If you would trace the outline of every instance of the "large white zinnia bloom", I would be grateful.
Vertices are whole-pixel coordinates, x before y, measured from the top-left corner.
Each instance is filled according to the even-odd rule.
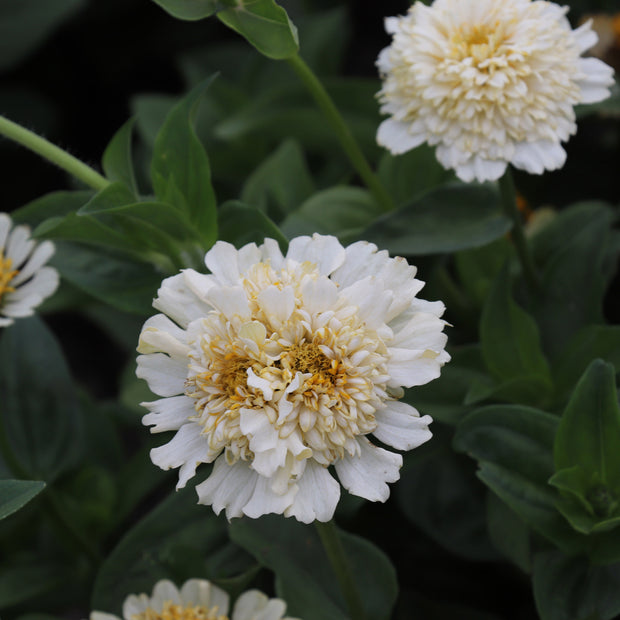
[[[451,169],[464,181],[498,179],[504,172],[508,163],[534,174],[563,167],[566,154],[561,144],[576,132],[574,104],[598,102],[609,96],[609,87],[613,82],[613,70],[599,59],[579,57],[596,42],[598,37],[587,23],[573,31],[565,15],[568,8],[540,0],[436,0],[430,7],[416,1],[406,16],[386,18],[386,30],[393,35],[393,42],[379,54],[377,65],[384,80],[379,96],[383,112],[391,116],[379,126],[377,141],[395,154],[403,153],[425,142],[436,146],[436,157],[444,167]]]
[[[217,514],[224,508],[228,518],[246,515],[255,518],[267,513],[283,513],[304,522],[332,518],[341,490],[327,468],[333,465],[341,484],[352,493],[372,501],[385,501],[390,493],[387,483],[397,481],[403,457],[371,443],[369,434],[397,450],[409,450],[430,439],[429,416],[420,417],[414,408],[398,400],[402,388],[424,384],[437,377],[446,360],[442,302],[427,302],[416,297],[424,282],[414,279],[416,270],[402,258],[392,258],[368,242],[357,242],[344,249],[335,237],[317,235],[292,239],[285,257],[274,240],[268,239],[259,247],[250,243],[239,250],[220,241],[205,256],[210,276],[188,269],[164,281],[153,304],[161,313],[146,321],[140,337],[137,373],[161,399],[144,405],[151,411],[142,419],[155,432],[176,430],[171,442],[150,452],[153,462],[164,469],[180,467],[178,489],[194,475],[198,464],[215,462],[210,478],[196,487],[201,503],[212,505]]]
[[[32,315],[35,308],[45,299],[54,293],[59,283],[58,273],[54,268],[44,265],[54,253],[54,246],[49,240],[38,244],[30,238],[30,229],[26,226],[12,226],[12,219],[5,213],[0,213],[0,328],[13,324],[14,319]]]
[[[293,618],[283,618],[287,605],[280,599],[270,599],[258,590],[248,590],[238,598],[233,609],[232,616],[228,616],[229,604],[229,597],[227,593],[206,580],[190,579],[179,589],[169,580],[160,580],[155,586],[151,597],[145,594],[127,596],[123,606],[123,620],[297,620]],[[120,620],[117,616],[97,611],[91,613],[90,620]]]

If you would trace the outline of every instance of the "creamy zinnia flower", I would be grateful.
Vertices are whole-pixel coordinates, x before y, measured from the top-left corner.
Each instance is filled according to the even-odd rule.
[[[271,599],[257,590],[246,591],[237,600],[233,609],[232,616],[228,616],[229,604],[229,597],[227,593],[206,580],[190,579],[179,589],[169,580],[161,580],[155,586],[151,597],[145,594],[131,595],[125,600],[123,607],[123,620],[297,620],[293,618],[283,618],[287,605],[280,599]],[[120,620],[116,615],[96,611],[91,613],[90,620]]]
[[[613,70],[599,59],[579,56],[597,42],[589,22],[573,31],[565,15],[568,8],[540,0],[436,0],[430,7],[416,1],[406,16],[386,18],[386,31],[393,36],[392,44],[380,53],[377,64],[384,81],[379,96],[383,112],[391,116],[378,127],[377,141],[395,154],[403,153],[425,142],[436,146],[436,157],[445,168],[453,169],[463,181],[499,179],[508,163],[534,174],[563,167],[566,154],[561,144],[576,132],[574,104],[598,102],[609,96],[609,87],[613,82]]]
[[[140,337],[137,373],[162,400],[143,404],[151,411],[142,419],[155,432],[177,430],[170,443],[150,451],[153,462],[164,469],[180,467],[178,489],[194,475],[198,464],[215,462],[210,477],[196,487],[200,503],[211,505],[217,514],[225,508],[228,519],[245,514],[255,518],[267,513],[283,513],[304,522],[331,519],[340,495],[340,487],[327,468],[333,465],[341,484],[352,493],[372,501],[385,501],[390,493],[386,483],[398,480],[402,457],[370,442],[369,435],[398,450],[409,450],[430,439],[429,416],[420,417],[414,408],[398,400],[406,387],[424,384],[437,377],[446,360],[442,302],[427,302],[416,297],[424,282],[414,279],[416,270],[402,258],[392,258],[369,243],[357,242],[344,249],[335,237],[317,235],[292,239],[285,257],[272,238],[259,247],[251,243],[238,250],[228,243],[218,242],[205,257],[210,276],[188,269],[164,281],[153,306],[163,312],[146,321]]]
[[[38,244],[30,238],[30,232],[27,226],[12,226],[11,218],[5,213],[0,213],[0,328],[13,324],[15,318],[33,315],[35,307],[56,290],[59,280],[57,271],[52,267],[44,266],[54,252],[54,246],[49,240]]]

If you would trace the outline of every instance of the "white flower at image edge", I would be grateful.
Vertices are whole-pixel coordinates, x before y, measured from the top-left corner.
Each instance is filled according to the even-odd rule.
[[[263,245],[249,244],[239,249],[220,241],[204,257],[210,276],[188,269],[163,281],[153,305],[162,312],[146,321],[140,336],[137,373],[161,399],[143,405],[151,411],[142,420],[154,432],[177,431],[170,442],[151,451],[152,462],[164,469],[180,467],[178,488],[183,487],[201,463],[215,462],[210,476],[196,487],[200,503],[211,505],[218,515],[224,508],[228,518],[279,512],[305,522],[330,520],[340,497],[340,486],[328,469],[332,465],[342,485],[351,493],[373,501],[385,501],[389,494],[388,484],[397,480],[403,457],[371,443],[369,435],[398,450],[410,450],[431,438],[429,415],[421,417],[414,407],[399,401],[405,387],[420,386],[439,376],[441,366],[450,359],[445,350],[443,304],[416,298],[424,283],[414,278],[416,270],[402,258],[392,258],[368,242],[356,242],[345,249],[335,237],[317,235],[293,238],[284,257],[274,239],[266,239]]]
[[[377,141],[394,154],[404,153],[425,142],[436,147],[436,157],[445,168],[453,170],[465,182],[494,180],[501,177],[509,163],[530,173],[540,174],[563,166],[567,156],[561,144],[576,132],[574,104],[599,102],[609,96],[614,70],[597,58],[580,58],[581,54],[598,41],[588,22],[573,31],[565,15],[568,9],[550,2],[525,0],[436,0],[430,7],[416,1],[405,16],[386,18],[386,31],[393,36],[392,44],[380,53],[377,65],[384,82],[379,95],[382,112],[391,116],[378,128]]]
[[[58,273],[54,268],[44,265],[54,253],[54,246],[49,240],[38,244],[30,238],[30,229],[23,225],[12,227],[12,219],[5,213],[0,213],[0,327],[11,325],[15,319],[32,315],[36,307],[45,299],[54,293],[59,283]]]
[[[161,580],[155,586],[151,597],[145,594],[127,596],[123,606],[123,620],[297,620],[293,618],[283,618],[287,605],[280,599],[271,599],[257,590],[246,591],[236,600],[231,617],[229,614],[229,597],[227,593],[206,580],[190,579],[179,588],[167,580]],[[116,615],[95,611],[90,614],[90,620],[120,620]]]

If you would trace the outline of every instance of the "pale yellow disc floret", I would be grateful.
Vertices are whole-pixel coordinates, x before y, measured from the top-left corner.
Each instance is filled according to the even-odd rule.
[[[20,271],[12,268],[12,258],[5,258],[3,252],[0,250],[0,303],[5,293],[15,292],[15,288],[10,285],[11,282]]]
[[[217,606],[210,608],[200,605],[182,605],[176,604],[171,601],[165,602],[161,611],[158,611],[150,607],[140,613],[132,615],[131,620],[229,620],[229,616],[220,614],[219,615]]]

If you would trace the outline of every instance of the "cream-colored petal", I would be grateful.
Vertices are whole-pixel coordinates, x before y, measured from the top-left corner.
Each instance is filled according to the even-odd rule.
[[[405,403],[397,401],[389,401],[384,409],[379,410],[376,414],[377,426],[373,433],[381,442],[398,450],[412,450],[431,438],[433,433],[427,428],[433,419],[427,415],[420,417],[419,412],[413,407]]]
[[[285,516],[294,516],[299,522],[310,523],[316,520],[323,522],[329,521],[333,517],[340,495],[340,485],[331,475],[326,468],[309,459],[302,475],[297,481],[299,489],[291,506],[286,509]]]

